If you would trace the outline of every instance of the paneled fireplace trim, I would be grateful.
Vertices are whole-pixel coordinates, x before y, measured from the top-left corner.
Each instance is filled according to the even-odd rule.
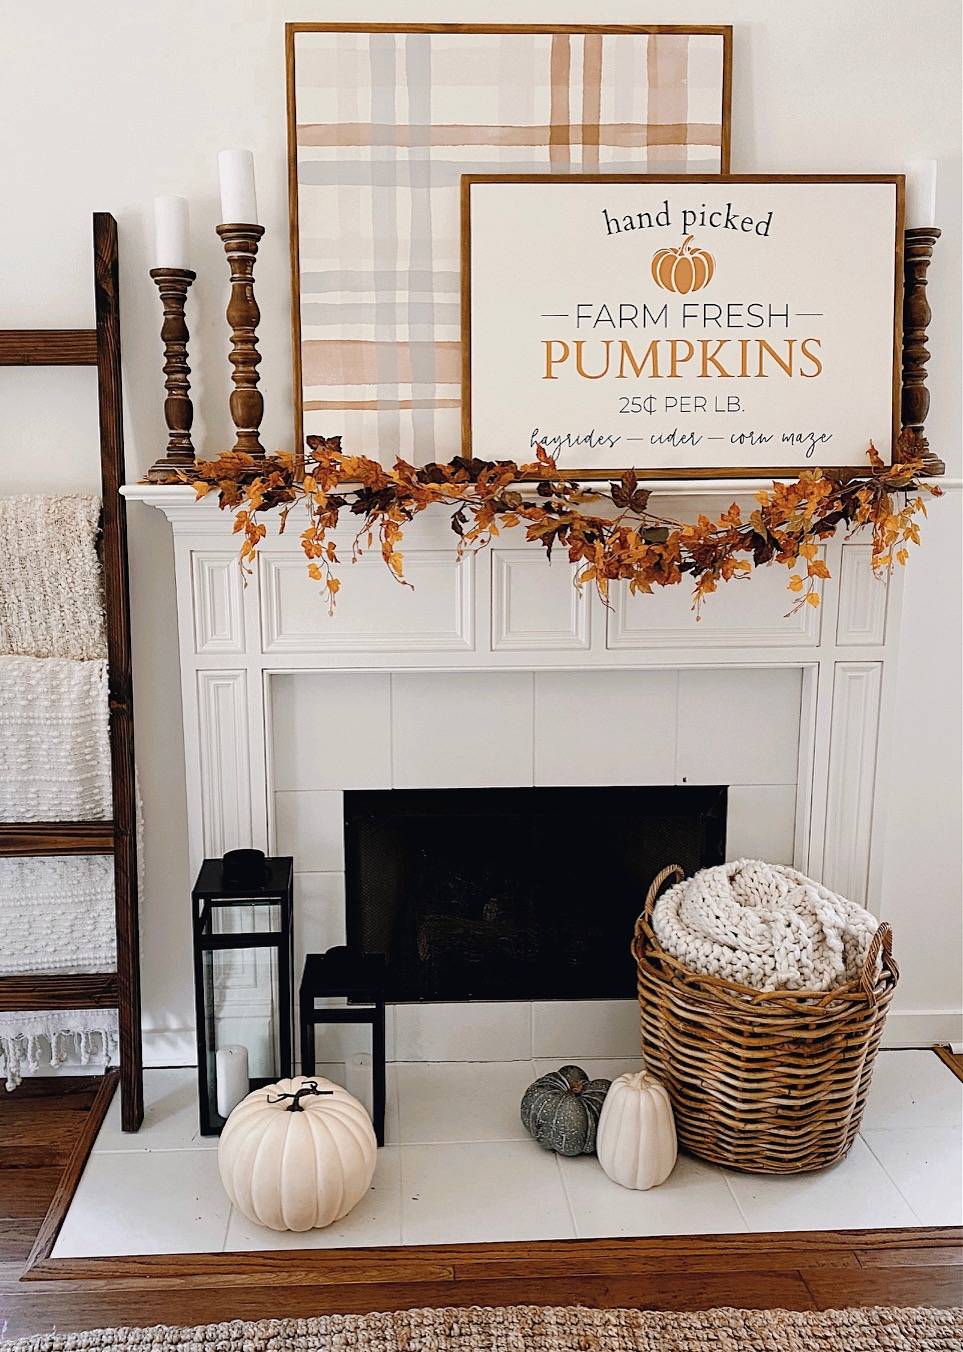
[[[608,610],[591,590],[572,596],[570,564],[560,556],[550,564],[516,531],[485,552],[457,562],[445,512],[428,512],[407,530],[405,544],[406,572],[418,588],[413,594],[392,581],[378,558],[345,567],[336,615],[328,617],[316,585],[307,580],[293,516],[285,536],[268,535],[255,576],[242,584],[230,516],[208,501],[196,504],[190,488],[138,485],[126,495],[164,510],[173,527],[184,720],[191,862],[238,845],[276,846],[272,700],[276,678],[295,673],[394,674],[514,672],[682,672],[795,669],[801,677],[793,862],[851,897],[879,911],[886,783],[901,585],[898,573],[886,583],[872,577],[869,545],[838,536],[824,547],[832,579],[823,585],[822,605],[784,619],[790,601],[784,568],[759,569],[747,580],[728,584],[707,601],[702,622],[693,620],[685,587],[633,599],[616,586]],[[692,515],[718,507],[712,497],[734,497],[730,487],[699,486],[690,493],[674,492],[663,497],[666,512]],[[915,1043],[913,1010],[890,1017],[890,1042]],[[339,554],[350,559],[351,531],[338,535]],[[749,725],[738,732],[751,739],[765,731]]]

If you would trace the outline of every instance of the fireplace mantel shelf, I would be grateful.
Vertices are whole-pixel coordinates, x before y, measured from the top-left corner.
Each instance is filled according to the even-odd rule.
[[[748,496],[759,490],[771,487],[772,481],[769,477],[736,481],[723,479],[697,481],[672,479],[648,481],[646,485],[656,495],[675,499],[738,498]],[[177,485],[138,482],[122,486],[121,491],[128,502],[141,502],[182,519],[185,508],[210,513],[219,511],[214,494],[198,502],[193,488],[187,484]],[[963,489],[963,478],[941,478],[938,483],[944,491]]]

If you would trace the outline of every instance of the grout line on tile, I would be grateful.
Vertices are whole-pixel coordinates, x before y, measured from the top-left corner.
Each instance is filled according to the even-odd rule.
[[[876,1154],[868,1140],[859,1132],[857,1137],[867,1149],[873,1159],[882,1170],[887,1179],[921,1225],[926,1223],[913,1206],[909,1198],[904,1194],[897,1181],[888,1171],[884,1162]]]
[[[227,1243],[231,1222],[235,1208],[232,1203],[229,1207],[220,1249],[222,1253],[227,1251]]]
[[[398,1169],[399,1183],[399,1222],[401,1242],[402,1246],[409,1244],[406,1232],[406,1206],[407,1194],[406,1147],[403,1143],[399,1143],[399,1165]]]
[[[529,1134],[515,1136],[467,1137],[448,1137],[433,1139],[418,1139],[406,1140],[402,1143],[408,1147],[416,1147],[421,1148],[437,1146],[469,1146],[503,1144],[523,1144],[532,1140]]]
[[[747,1232],[752,1233],[757,1233],[754,1227],[751,1223],[742,1206],[739,1198],[731,1183],[728,1173],[719,1167],[718,1171],[721,1175],[726,1185],[728,1191],[733,1200],[746,1228]]]
[[[555,1158],[555,1165],[558,1174],[574,1234],[576,1238],[581,1238],[574,1206],[565,1181],[564,1172],[561,1168],[559,1157],[556,1153]]]

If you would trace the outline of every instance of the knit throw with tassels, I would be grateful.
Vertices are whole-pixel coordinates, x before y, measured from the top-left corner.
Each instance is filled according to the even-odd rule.
[[[715,976],[762,991],[785,990],[826,991],[858,976],[879,921],[867,911],[790,867],[743,859],[704,869],[672,887],[658,899],[653,911],[652,926],[662,948],[694,972]]]

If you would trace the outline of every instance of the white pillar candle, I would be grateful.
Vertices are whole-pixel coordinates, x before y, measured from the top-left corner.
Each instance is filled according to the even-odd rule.
[[[155,244],[155,266],[159,268],[174,268],[185,270],[189,269],[189,211],[187,199],[177,196],[159,196],[154,199]]]
[[[225,1119],[249,1092],[248,1053],[246,1047],[239,1045],[227,1045],[215,1051],[216,1100],[217,1112]]]
[[[936,207],[937,163],[935,159],[913,161],[906,166],[905,222],[906,229],[936,226]]]
[[[218,158],[221,204],[221,224],[258,224],[253,155],[249,149],[228,149],[219,151]]]

